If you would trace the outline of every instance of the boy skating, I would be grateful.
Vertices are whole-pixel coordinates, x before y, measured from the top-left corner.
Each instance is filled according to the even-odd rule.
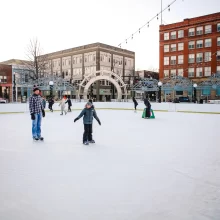
[[[83,116],[84,129],[83,140],[83,144],[85,145],[89,145],[89,143],[95,143],[95,142],[92,138],[92,130],[93,116],[96,119],[100,126],[101,124],[101,123],[98,117],[94,108],[92,108],[92,103],[88,102],[85,107],[77,118],[74,119],[74,123],[75,122],[81,118]]]

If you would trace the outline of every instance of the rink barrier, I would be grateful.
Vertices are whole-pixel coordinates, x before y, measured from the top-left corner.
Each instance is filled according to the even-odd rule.
[[[186,103],[188,104],[182,103],[175,104],[171,103],[151,103],[152,107],[152,109],[156,112],[169,112],[190,113],[211,114],[220,114],[220,105],[218,104],[198,104]],[[96,110],[115,110],[134,111],[134,107],[133,103],[113,102],[95,102],[94,105]],[[0,114],[7,114],[28,113],[29,115],[29,107],[28,103],[23,103],[25,104],[19,103],[10,103],[8,104],[0,104]],[[81,102],[82,103],[73,103],[72,110],[74,111],[78,111],[82,110],[85,106],[85,103]],[[141,111],[145,108],[144,104],[139,102],[139,104],[137,107],[137,112]],[[60,106],[59,108],[58,103],[55,103],[53,107],[54,112],[55,111],[60,111]],[[49,113],[48,105],[48,103],[45,111]]]
[[[182,111],[179,110],[175,112],[184,113],[189,113],[202,114],[220,114],[220,112],[203,112],[189,111]]]

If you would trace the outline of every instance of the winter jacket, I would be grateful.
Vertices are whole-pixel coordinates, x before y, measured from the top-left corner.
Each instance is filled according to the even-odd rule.
[[[30,114],[37,114],[41,113],[44,108],[43,109],[42,99],[40,95],[33,94],[30,98],[29,101],[29,106]]]
[[[83,123],[86,124],[92,124],[93,122],[93,116],[100,124],[100,121],[98,117],[94,108],[93,106],[93,108],[91,107],[92,108],[87,109],[89,108],[84,108],[80,114],[77,118],[78,119],[80,119],[83,115]]]
[[[59,106],[61,106],[61,110],[64,110],[65,109],[65,105],[66,99],[63,98],[60,103]]]
[[[42,100],[42,104],[45,110],[46,107],[46,100],[44,99]]]
[[[135,98],[133,98],[134,105],[138,105],[138,104]]]
[[[72,106],[72,103],[70,99],[69,99],[64,103],[68,103],[68,106]]]
[[[151,107],[151,105],[149,101],[147,100],[149,99],[145,99],[144,102],[144,103],[146,107],[146,108],[150,109]]]

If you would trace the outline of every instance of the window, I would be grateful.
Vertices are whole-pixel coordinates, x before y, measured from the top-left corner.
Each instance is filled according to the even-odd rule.
[[[176,65],[176,56],[171,56],[171,65]]]
[[[212,40],[210,39],[205,39],[205,47],[211,47],[212,43]]]
[[[190,28],[188,31],[188,36],[195,36],[195,28]]]
[[[73,64],[77,63],[76,62],[76,58],[74,56],[73,60]]]
[[[0,83],[7,83],[7,76],[0,76]]]
[[[171,77],[177,76],[176,75],[176,69],[172,69],[171,72]]]
[[[220,46],[220,37],[218,37],[217,40],[217,46]]]
[[[206,62],[210,62],[211,60],[211,52],[205,52],[205,56],[204,61]]]
[[[204,75],[207,76],[211,76],[211,67],[205,67],[205,70]]]
[[[176,44],[171,44],[171,52],[176,51]]]
[[[164,70],[164,78],[169,77],[169,70]]]
[[[164,45],[164,52],[169,52],[169,45]]]
[[[213,33],[212,32],[212,25],[206,25],[205,28],[205,34]]]
[[[202,62],[203,58],[203,53],[197,53],[196,56],[196,61],[197,63]]]
[[[169,33],[164,33],[164,40],[169,40]]]
[[[164,65],[169,65],[169,57],[164,57]]]
[[[195,54],[189,54],[189,58],[188,63],[194,63],[195,61]]]
[[[182,76],[183,78],[183,69],[178,69],[178,76]]]
[[[179,30],[178,33],[178,38],[183,38],[184,36],[184,31],[183,30]]]
[[[183,64],[184,63],[184,59],[183,55],[179,55],[178,58],[178,64]]]
[[[94,53],[93,57],[93,61],[96,61],[96,55]]]
[[[184,50],[184,43],[178,43],[178,51],[180,51]]]
[[[194,77],[195,72],[194,74],[194,68],[189,68],[188,71],[188,77]]]
[[[196,30],[196,35],[202,35],[203,33],[203,27],[197,27]]]
[[[178,96],[179,95],[183,95],[183,91],[176,91],[176,95]]]
[[[220,51],[217,51],[217,56],[216,57],[217,61],[220,61]]]
[[[171,33],[171,39],[176,39],[176,31],[172,32]]]
[[[87,56],[85,56],[85,64],[87,61]]]
[[[220,74],[220,66],[217,66],[216,72]]]
[[[190,41],[188,44],[188,48],[190,49],[194,49],[195,47],[195,41]]]
[[[201,67],[197,68],[196,69],[196,77],[202,77],[203,73],[203,68]]]
[[[217,32],[220,32],[220,23],[218,23],[217,26]]]
[[[196,44],[197,49],[198,48],[202,48],[203,46],[203,40],[198,40]]]

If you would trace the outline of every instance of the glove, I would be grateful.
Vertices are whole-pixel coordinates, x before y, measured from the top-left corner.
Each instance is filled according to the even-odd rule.
[[[46,111],[42,110],[42,116],[45,117],[45,112]]]
[[[74,121],[74,123],[79,119],[77,118],[75,118]]]
[[[33,112],[31,115],[31,119],[34,120],[35,120],[35,114]]]
[[[101,127],[101,122],[99,120],[98,122]]]

